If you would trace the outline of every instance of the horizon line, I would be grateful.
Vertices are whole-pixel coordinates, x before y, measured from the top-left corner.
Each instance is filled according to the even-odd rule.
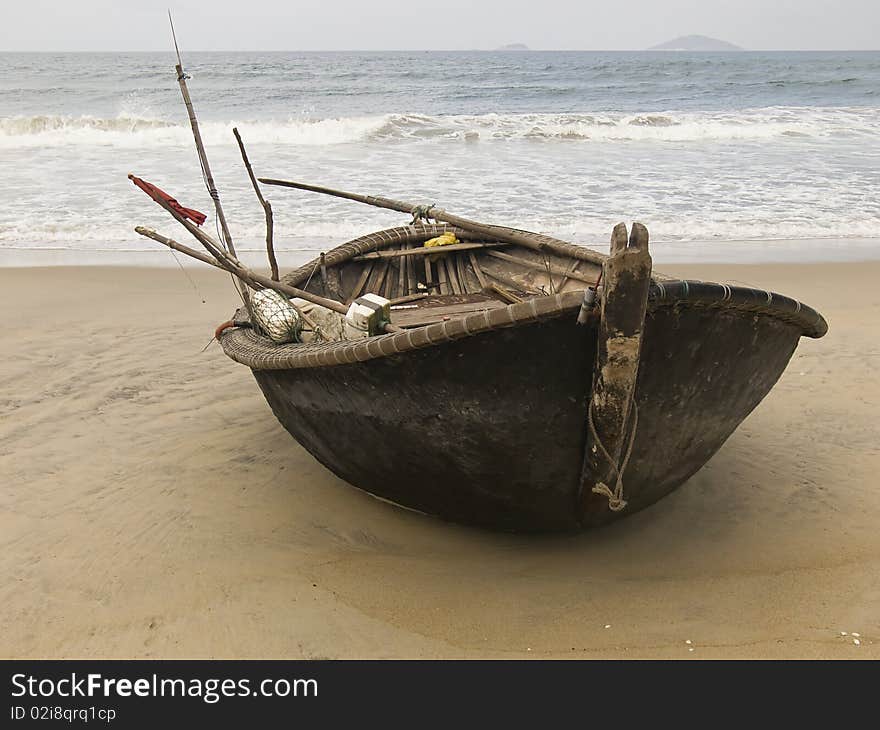
[[[444,49],[440,48],[418,49],[389,48],[385,49],[254,49],[187,49],[185,53],[432,53],[503,53],[507,54],[528,53],[639,53],[646,52],[670,54],[702,53],[709,54],[771,53],[795,52],[800,53],[865,53],[880,52],[880,48],[753,48],[745,48],[718,50],[665,49],[657,48],[621,49],[531,48],[520,49],[496,48]],[[119,54],[134,53],[173,53],[173,49],[37,49],[35,50],[0,50],[0,54],[23,53],[43,54],[62,53],[74,53],[78,54],[93,53]]]

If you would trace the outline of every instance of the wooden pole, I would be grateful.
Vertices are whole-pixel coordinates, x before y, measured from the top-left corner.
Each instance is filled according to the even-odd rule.
[[[336,190],[330,188],[291,181],[287,181],[270,178],[259,178],[260,182],[271,185],[281,186],[324,194],[413,215],[418,213],[428,218],[442,221],[488,238],[518,245],[538,251],[553,250],[536,241],[527,233],[506,228],[477,222],[451,214],[441,208],[418,206],[406,202],[375,196],[368,196]],[[584,247],[576,247],[575,257],[593,263],[602,264],[607,257]]]
[[[340,303],[282,283],[260,274],[250,269],[230,258],[227,266],[200,253],[174,240],[164,236],[149,228],[139,226],[134,229],[138,234],[144,236],[203,262],[229,272],[256,289],[263,288],[268,288],[290,297],[297,297],[332,310],[342,314],[347,313],[347,307]],[[386,326],[385,332],[398,332],[402,329],[390,324]]]
[[[246,272],[248,278],[260,282],[263,286],[298,297],[341,313],[347,313],[347,308],[339,302],[312,294],[306,291],[280,284],[268,277],[264,277],[248,269],[232,254],[223,251],[220,244],[209,235],[175,210],[160,198],[150,197],[154,200],[178,221],[203,245],[219,264],[221,268],[228,270],[240,279],[245,278],[239,275]],[[272,285],[265,284],[272,281]]]
[[[186,82],[187,76],[184,72],[170,11],[168,13],[178,62],[175,67],[177,74],[178,82],[189,119],[206,187],[213,202],[215,210],[222,232],[222,248],[235,256],[236,252],[220,199],[219,193],[214,182],[209,163],[200,132],[199,126]],[[246,287],[240,285],[240,292],[245,305],[249,307],[249,299]]]
[[[168,204],[165,200],[158,196],[148,192],[144,191],[153,200],[189,231],[224,268],[228,268],[226,265],[230,260],[237,264],[238,262],[234,255],[227,252],[223,249],[222,243],[218,242]],[[131,173],[127,176],[131,179],[134,177]]]
[[[264,211],[266,223],[266,241],[267,255],[270,266],[272,279],[276,281],[280,280],[279,271],[274,249],[274,222],[271,204],[263,196],[249,160],[244,144],[237,128],[233,128],[233,132],[239,147],[244,164],[258,200]]]
[[[213,266],[224,271],[232,273],[228,268],[220,264],[219,261],[196,250],[158,233],[153,229],[142,226],[138,226],[133,230],[140,235],[151,239],[209,265]]]

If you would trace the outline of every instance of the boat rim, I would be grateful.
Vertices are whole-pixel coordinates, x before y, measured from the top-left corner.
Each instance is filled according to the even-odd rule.
[[[498,329],[520,326],[576,313],[581,307],[584,297],[583,289],[532,298],[525,301],[401,331],[373,336],[364,339],[332,342],[278,344],[249,328],[229,328],[220,336],[220,344],[228,357],[255,370],[273,370],[336,366],[397,355]],[[648,312],[667,307],[704,308],[770,317],[800,328],[800,336],[820,338],[828,331],[827,321],[817,311],[795,299],[774,292],[741,286],[691,280],[674,279],[655,272],[648,294]],[[421,242],[450,229],[464,240],[471,236],[466,232],[446,224],[417,224],[380,230],[344,243],[325,254],[324,266],[337,266],[357,256],[398,244]],[[528,235],[549,252],[601,265],[608,256],[587,248],[532,232],[516,231]],[[303,285],[322,264],[319,256],[282,277],[283,282],[291,286]]]

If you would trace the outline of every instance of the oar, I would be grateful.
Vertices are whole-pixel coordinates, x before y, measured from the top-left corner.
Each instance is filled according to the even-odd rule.
[[[261,183],[315,192],[354,201],[373,206],[445,222],[476,234],[543,252],[552,251],[552,247],[539,243],[529,233],[494,225],[480,223],[448,213],[444,209],[433,206],[419,206],[406,202],[375,196],[369,196],[337,190],[331,188],[303,183],[267,178],[258,178]],[[601,265],[607,257],[601,254],[582,247],[573,246],[571,255],[586,261]]]

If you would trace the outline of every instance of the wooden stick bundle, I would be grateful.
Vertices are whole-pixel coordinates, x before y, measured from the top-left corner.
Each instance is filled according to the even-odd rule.
[[[340,303],[282,283],[253,271],[230,256],[225,261],[217,258],[213,259],[189,247],[163,235],[148,227],[136,226],[135,232],[200,261],[235,275],[243,282],[255,289],[269,288],[289,297],[297,297],[318,305],[328,308],[343,314],[347,313],[347,307]],[[386,331],[392,332],[401,331],[398,327],[387,325]],[[307,324],[310,320],[300,312]]]

